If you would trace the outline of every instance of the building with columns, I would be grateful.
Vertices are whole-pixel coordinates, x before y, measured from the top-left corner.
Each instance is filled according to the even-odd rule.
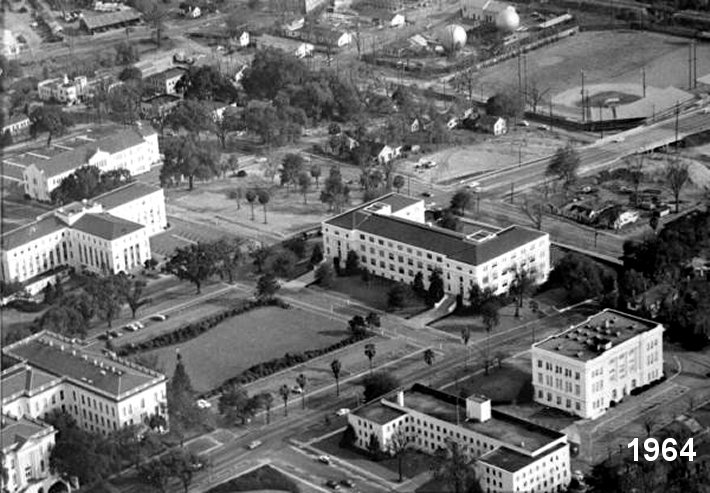
[[[600,416],[614,403],[618,403],[633,390],[660,379],[663,375],[663,326],[656,322],[609,309],[605,309],[566,331],[534,344],[532,348],[532,369],[535,401],[546,406],[557,408],[582,417],[593,419]]]
[[[482,288],[491,288],[497,295],[509,291],[516,272],[520,270],[528,272],[538,284],[546,281],[550,268],[550,241],[547,233],[520,226],[513,226],[497,231],[479,231],[468,235],[441,228],[426,222],[424,201],[396,193],[391,193],[322,222],[324,256],[332,261],[336,258],[343,267],[350,249],[359,255],[361,266],[376,275],[410,284],[418,272],[423,272],[426,287],[432,271],[441,271],[446,294],[462,295],[466,301],[471,286],[475,284]]]

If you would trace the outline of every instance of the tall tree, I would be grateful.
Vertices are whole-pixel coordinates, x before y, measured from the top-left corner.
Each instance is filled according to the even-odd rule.
[[[242,387],[238,385],[233,385],[224,391],[220,396],[218,403],[219,412],[231,423],[239,419],[244,426],[250,418],[255,414],[257,407],[257,400],[250,398],[246,390]]]
[[[426,300],[428,306],[433,306],[437,303],[444,297],[445,293],[444,286],[444,282],[442,277],[440,271],[436,270],[432,272],[429,281],[429,287],[427,291]]]
[[[170,414],[170,422],[171,428],[175,429],[182,438],[184,438],[183,430],[187,429],[199,423],[201,419],[201,412],[197,407],[195,401],[195,393],[188,374],[183,362],[180,354],[178,352],[176,366],[172,378],[168,381],[167,392],[168,410]]]
[[[450,209],[460,215],[464,215],[465,211],[470,207],[473,201],[473,193],[468,189],[460,189],[452,196],[450,204]]]
[[[556,177],[562,181],[565,188],[568,188],[576,182],[578,170],[580,165],[580,158],[578,152],[569,144],[564,147],[558,148],[549,163],[546,170],[546,176],[552,176]]]
[[[402,426],[399,426],[391,435],[387,443],[387,448],[391,456],[397,459],[399,482],[403,482],[403,461],[405,453],[410,442],[409,437]]]
[[[432,468],[434,478],[445,483],[452,492],[456,493],[483,493],[479,484],[474,467],[474,460],[466,450],[466,446],[452,440],[447,443],[447,447],[436,452]]]
[[[297,179],[300,192],[303,194],[304,204],[307,204],[307,195],[310,189],[311,182],[310,175],[304,171],[299,174]]]
[[[284,405],[284,416],[288,416],[288,401],[290,394],[290,390],[286,384],[283,384],[279,390],[279,393],[283,401]]]
[[[492,331],[500,322],[499,307],[496,301],[488,301],[481,308],[481,315],[487,335],[485,350],[484,366],[486,375],[488,375],[491,362],[490,351],[490,339]]]
[[[281,186],[285,185],[288,187],[292,184],[296,184],[299,176],[304,171],[304,160],[300,153],[289,153],[284,156],[281,167],[280,176]]]
[[[378,372],[368,375],[361,380],[361,383],[364,387],[364,396],[365,402],[369,402],[388,393],[397,388],[401,385],[400,381],[391,373],[382,371],[384,372]]]
[[[678,213],[679,209],[679,200],[681,191],[689,179],[689,167],[688,163],[682,161],[677,157],[675,157],[669,161],[666,168],[666,179],[669,187],[673,194],[675,202],[675,212]]]
[[[203,243],[191,244],[185,247],[178,248],[169,260],[166,266],[167,271],[182,280],[186,280],[194,284],[197,290],[197,294],[201,294],[201,288],[203,283],[215,274],[215,261],[214,250],[209,244]]]
[[[197,140],[195,135],[191,134],[184,138],[166,138],[163,145],[164,163],[160,173],[160,179],[161,185],[165,186],[184,177],[187,177],[190,191],[194,189],[194,179],[205,180],[216,176],[218,172],[217,163],[218,159],[213,147]]]
[[[136,8],[142,12],[144,21],[151,26],[155,32],[157,49],[160,50],[162,41],[162,35],[164,27],[164,21],[168,18],[169,14],[168,10],[163,7],[163,5],[156,0],[138,0],[136,3]]]
[[[372,369],[373,371],[372,362],[376,354],[376,347],[374,343],[367,343],[365,346],[364,352],[366,357],[368,358],[370,370],[370,374],[372,375]]]
[[[262,205],[264,214],[264,224],[267,224],[267,205],[270,200],[270,193],[266,190],[262,189],[258,191],[258,202]]]
[[[431,367],[434,363],[435,355],[434,351],[429,348],[425,350],[423,354],[423,358],[426,364]]]
[[[221,279],[226,278],[232,284],[236,271],[241,264],[242,256],[242,252],[239,240],[223,237],[211,244],[213,257],[215,264],[215,269],[219,274]]]
[[[198,100],[185,99],[180,102],[168,115],[165,120],[165,125],[176,131],[183,130],[199,136],[200,132],[213,130],[215,123],[212,115],[212,111],[204,101]]]
[[[512,87],[508,87],[495,94],[486,101],[486,114],[495,116],[499,116],[507,118],[518,118],[524,113],[524,101],[519,92]]]
[[[36,322],[37,330],[50,330],[68,337],[78,337],[82,339],[86,337],[88,329],[88,322],[80,312],[73,307],[60,304],[61,305],[51,307],[46,311],[42,315]]]
[[[396,188],[398,193],[400,192],[402,187],[404,187],[405,184],[405,180],[403,176],[399,175],[398,175],[394,177],[393,182],[393,186]]]
[[[251,220],[253,221],[255,220],[254,213],[254,206],[257,199],[257,195],[255,191],[251,190],[248,190],[245,197],[251,208]]]
[[[465,326],[461,328],[461,339],[464,346],[467,352],[465,360],[465,366],[467,369],[468,361],[468,346],[470,339],[471,335],[471,331],[469,326]]]
[[[173,472],[167,462],[161,458],[155,458],[138,466],[137,474],[141,481],[150,486],[157,489],[162,493],[167,493],[170,480],[173,476]]]
[[[266,273],[259,277],[256,288],[256,295],[258,299],[265,300],[272,299],[280,287],[277,279],[270,273]]]
[[[260,402],[260,407],[266,411],[267,424],[270,424],[270,411],[273,406],[274,398],[272,393],[266,392],[262,392],[256,396]]]
[[[269,257],[270,257],[272,252],[271,248],[264,244],[257,245],[253,245],[250,247],[249,254],[252,257],[254,266],[257,268],[257,273],[262,273]]]
[[[41,132],[47,132],[48,136],[46,146],[49,147],[53,137],[65,133],[68,127],[72,125],[71,117],[58,106],[43,105],[33,108],[29,115],[31,124],[30,129],[30,133],[33,139]]]
[[[135,320],[138,309],[143,306],[152,302],[151,297],[144,297],[143,293],[147,283],[141,279],[137,279],[130,283],[130,282],[123,284],[129,288],[127,289],[123,289],[122,295],[131,310],[132,318]]]
[[[515,298],[515,317],[519,318],[519,309],[522,308],[525,296],[531,292],[535,284],[534,271],[518,266],[513,269],[513,279],[511,283],[510,292]]]
[[[228,194],[228,198],[231,200],[235,200],[237,204],[237,210],[241,210],[241,200],[244,196],[244,191],[242,187],[238,187],[233,190],[230,190]]]
[[[342,368],[342,365],[339,359],[334,359],[331,363],[330,367],[336,382],[336,395],[339,396],[339,380]]]
[[[126,277],[118,275],[95,278],[90,284],[92,293],[99,316],[106,321],[109,328],[112,326],[112,322],[120,313],[124,300],[122,293],[125,289]]]
[[[297,384],[301,390],[302,409],[305,409],[305,400],[307,380],[306,376],[302,373],[297,376],[296,381]]]
[[[330,170],[329,175],[324,184],[324,188],[321,192],[320,201],[329,205],[329,210],[333,210],[338,213],[346,203],[348,203],[350,195],[350,190],[348,186],[343,183],[342,176],[339,169],[333,165]]]
[[[321,166],[317,164],[313,164],[310,169],[310,175],[315,179],[316,183],[317,189],[319,189],[319,179],[321,175]]]
[[[206,101],[221,101],[230,103],[238,99],[238,92],[232,83],[229,77],[221,72],[217,66],[204,64],[190,67],[186,74],[178,83],[176,87],[179,91],[183,92],[185,98]]]

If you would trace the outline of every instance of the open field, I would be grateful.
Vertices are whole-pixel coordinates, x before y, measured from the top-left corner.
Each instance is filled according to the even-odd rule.
[[[217,386],[228,378],[235,376],[252,365],[291,353],[328,346],[341,340],[348,335],[345,325],[315,314],[294,308],[286,310],[279,308],[268,307],[257,309],[224,321],[206,333],[183,344],[157,349],[147,354],[158,354],[159,361],[168,376],[173,374],[176,362],[175,353],[178,348],[196,391],[205,392]]]
[[[515,402],[520,403],[531,402],[533,398],[532,390],[531,375],[529,371],[525,371],[509,364],[506,359],[502,367],[491,368],[488,375],[479,375],[475,378],[469,379],[461,383],[456,392],[463,391],[463,395],[484,395],[492,400],[494,404],[501,401]]]
[[[563,92],[577,88],[581,90],[581,70],[585,75],[585,86],[596,84],[631,84],[641,86],[641,68],[645,67],[647,87],[660,88],[674,86],[684,90],[688,85],[688,41],[683,39],[655,33],[632,31],[583,32],[527,54],[527,79],[529,85],[535,84],[540,90],[550,89],[554,104],[558,104],[554,97]],[[517,87],[518,73],[518,59],[514,58],[481,71],[478,83],[484,93],[490,95],[506,85]],[[698,60],[710,59],[710,45],[700,44],[698,48]],[[566,108],[575,115],[579,113],[576,108]],[[553,112],[561,109],[556,106]],[[698,73],[703,73],[701,68]]]

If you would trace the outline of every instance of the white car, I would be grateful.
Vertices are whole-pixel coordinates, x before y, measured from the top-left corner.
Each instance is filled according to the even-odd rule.
[[[476,191],[479,189],[480,189],[480,182],[476,181],[473,181],[466,184],[466,188]]]
[[[324,464],[330,465],[331,464],[331,460],[329,456],[325,455],[322,455],[318,457],[318,461],[319,461]]]
[[[302,388],[299,386],[294,386],[291,388],[291,392],[295,394],[302,394],[303,392]]]
[[[617,143],[624,142],[626,137],[618,135],[620,136],[614,136],[612,139],[613,142]]]
[[[260,446],[263,443],[259,440],[255,440],[249,443],[248,448],[250,450],[252,450]]]
[[[135,324],[131,323],[133,324],[129,324],[123,327],[123,330],[127,331],[134,332],[138,330],[138,328]]]
[[[337,416],[344,416],[350,413],[350,409],[346,408],[340,408],[336,413]]]
[[[203,399],[199,399],[196,403],[197,407],[201,409],[208,409],[212,407],[211,403]]]
[[[143,323],[138,321],[137,321],[132,324],[136,329],[137,330],[143,329],[145,327]]]
[[[154,321],[165,321],[167,318],[167,316],[163,314],[155,314],[151,316],[150,319]]]

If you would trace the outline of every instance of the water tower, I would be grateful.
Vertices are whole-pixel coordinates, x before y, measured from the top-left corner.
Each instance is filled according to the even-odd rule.
[[[459,25],[452,24],[445,27],[440,36],[442,44],[445,50],[450,53],[460,50],[466,45],[467,39],[467,35],[465,29]]]
[[[501,11],[496,20],[496,25],[501,31],[508,32],[514,32],[519,27],[520,23],[520,19],[518,14],[513,6],[508,6],[502,11]]]

